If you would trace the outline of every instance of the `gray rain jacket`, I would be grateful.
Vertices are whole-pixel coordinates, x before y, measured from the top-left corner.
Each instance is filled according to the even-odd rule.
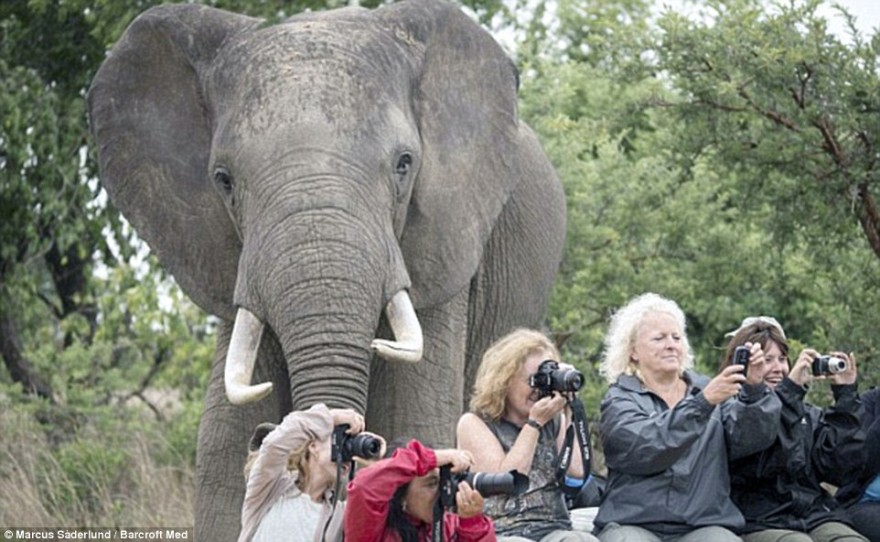
[[[670,409],[660,397],[644,388],[636,377],[624,374],[610,387],[601,404],[600,435],[609,472],[607,489],[594,522],[598,530],[612,522],[624,525],[636,525],[658,533],[682,534],[703,526],[716,525],[736,530],[744,526],[744,518],[729,497],[730,485],[728,461],[758,452],[770,446],[774,441],[780,421],[781,402],[765,385],[745,386],[739,397],[730,399],[717,406],[710,405],[702,392],[710,379],[688,370],[684,375],[688,388],[684,399]]]

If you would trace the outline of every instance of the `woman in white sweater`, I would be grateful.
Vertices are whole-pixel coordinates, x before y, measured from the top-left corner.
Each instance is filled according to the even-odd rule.
[[[346,433],[357,434],[364,430],[364,418],[351,409],[328,409],[324,404],[316,404],[307,410],[288,413],[280,425],[261,423],[251,440],[248,460],[245,467],[247,487],[242,509],[241,522],[242,528],[237,542],[261,542],[283,540],[298,542],[338,542],[342,540],[343,502],[336,502],[333,492],[337,485],[337,476],[347,476],[351,464],[343,464],[340,471],[331,458],[331,435],[335,426],[345,424],[350,425]]]

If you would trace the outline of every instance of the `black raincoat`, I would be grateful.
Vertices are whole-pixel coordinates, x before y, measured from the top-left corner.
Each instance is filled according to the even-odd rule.
[[[846,514],[820,483],[824,482],[839,486],[856,481],[865,461],[864,434],[859,423],[860,403],[856,385],[831,386],[836,404],[824,410],[803,401],[807,390],[786,377],[774,390],[782,403],[782,416],[774,444],[762,452],[731,462],[731,497],[746,517],[746,525],[742,532],[747,533],[765,529],[784,529],[807,532],[824,523],[835,520],[849,525]]]

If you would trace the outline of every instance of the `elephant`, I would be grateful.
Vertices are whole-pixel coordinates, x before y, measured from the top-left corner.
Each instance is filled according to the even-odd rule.
[[[200,540],[235,540],[244,490],[242,471],[249,436],[256,425],[320,402],[365,413],[369,429],[388,438],[412,435],[436,446],[453,446],[455,425],[467,401],[481,353],[494,340],[514,328],[541,326],[565,242],[566,210],[562,185],[534,132],[517,115],[519,76],[516,66],[490,34],[453,4],[438,0],[407,0],[373,9],[354,7],[298,14],[276,24],[200,4],[159,5],[146,10],[129,25],[97,71],[87,94],[91,131],[97,147],[100,181],[112,201],[192,301],[218,319],[217,346],[197,438],[195,533]]]

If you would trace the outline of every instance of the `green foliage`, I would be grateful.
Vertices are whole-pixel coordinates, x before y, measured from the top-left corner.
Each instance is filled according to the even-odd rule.
[[[676,300],[687,313],[690,339],[701,371],[714,374],[722,354],[725,333],[750,314],[772,314],[781,320],[794,340],[823,351],[838,349],[857,352],[864,385],[877,384],[876,306],[880,303],[880,261],[865,243],[865,232],[856,219],[859,206],[852,177],[876,179],[869,165],[864,142],[878,117],[864,106],[867,96],[875,97],[876,60],[860,41],[849,47],[831,37],[804,39],[771,32],[761,21],[772,20],[762,3],[714,2],[719,22],[699,25],[669,11],[661,20],[661,34],[653,34],[647,20],[595,17],[609,26],[607,32],[590,33],[576,50],[564,46],[548,57],[527,54],[520,114],[535,127],[566,188],[569,222],[566,252],[550,308],[549,325],[553,331],[571,333],[563,354],[587,373],[590,382],[583,396],[595,406],[607,386],[597,375],[608,319],[615,309],[637,294],[651,290]],[[760,91],[761,101],[791,102],[791,88],[799,64],[808,54],[827,89],[809,100],[815,110],[790,114],[805,126],[798,132],[782,127],[765,112],[747,105],[733,80]],[[590,20],[587,11],[614,13],[615,1],[593,7],[561,5],[559,27],[576,30]],[[841,165],[824,148],[816,117],[829,114],[847,156],[857,157]],[[555,38],[538,32],[522,41],[526,50],[553,50]],[[811,10],[787,15],[786,29],[811,28],[819,34],[823,24],[793,21]],[[607,51],[592,44],[608,34],[618,37]],[[847,58],[845,77],[835,83],[835,76]],[[832,96],[839,85],[848,86],[845,95]],[[767,49],[753,58],[758,41]],[[724,99],[736,106],[716,107]],[[700,64],[710,57],[713,70]],[[851,87],[860,80],[861,92]],[[745,60],[762,59],[752,66]]]

